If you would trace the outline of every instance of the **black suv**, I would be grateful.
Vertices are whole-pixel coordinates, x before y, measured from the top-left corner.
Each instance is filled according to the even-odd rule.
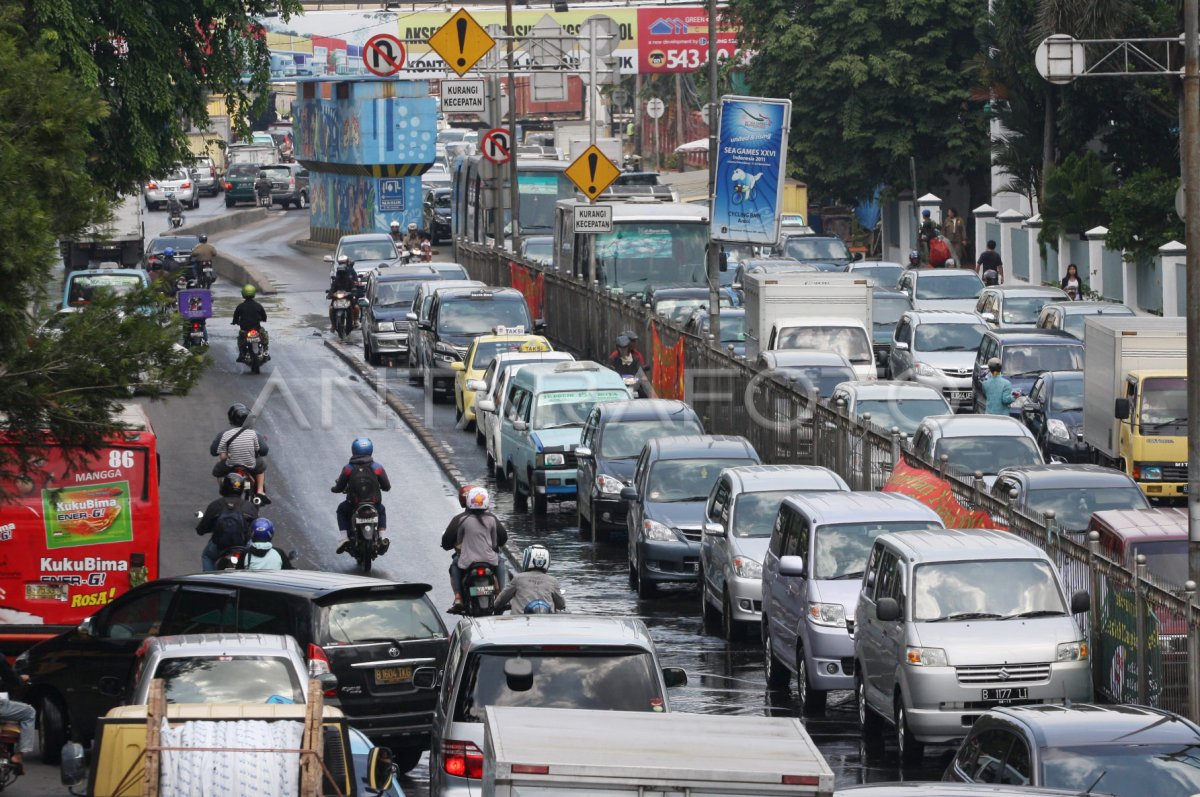
[[[38,644],[17,658],[16,670],[31,677],[23,698],[39,710],[41,747],[44,761],[56,764],[63,744],[70,739],[87,744],[93,737],[97,719],[127,700],[139,648],[147,637],[159,635],[242,632],[292,635],[306,652],[312,675],[331,670],[337,677],[340,706],[354,726],[380,744],[391,745],[402,772],[413,768],[428,745],[436,694],[415,689],[411,675],[418,666],[444,667],[448,646],[448,632],[427,595],[429,585],[313,571],[224,571],[159,579],[132,590],[83,621],[78,628]]]
[[[303,209],[308,207],[309,199],[309,171],[302,165],[294,163],[288,164],[279,163],[260,167],[260,171],[265,172],[272,183],[271,197],[274,204],[278,204],[285,210],[292,206]]]

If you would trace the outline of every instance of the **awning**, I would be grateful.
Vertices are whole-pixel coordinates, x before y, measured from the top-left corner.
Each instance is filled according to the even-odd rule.
[[[676,153],[691,153],[702,152],[707,153],[709,148],[709,141],[707,137],[682,144],[673,151]]]

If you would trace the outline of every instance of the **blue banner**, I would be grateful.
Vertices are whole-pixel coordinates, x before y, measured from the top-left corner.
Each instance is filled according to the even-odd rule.
[[[727,96],[722,99],[719,126],[716,181],[711,217],[711,237],[717,241],[774,245],[778,237],[779,221],[791,110],[790,100]]]

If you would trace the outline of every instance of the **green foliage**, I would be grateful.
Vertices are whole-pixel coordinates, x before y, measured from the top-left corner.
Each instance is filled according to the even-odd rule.
[[[988,139],[984,115],[970,100],[971,80],[966,67],[979,50],[973,27],[981,9],[975,0],[784,0],[731,0],[731,11],[741,21],[741,48],[755,54],[746,72],[753,94],[792,98],[794,114],[790,137],[791,171],[809,183],[812,194],[848,199],[872,196],[880,182],[896,187],[909,186],[909,156],[916,159],[919,179],[925,184],[937,183],[953,175],[975,176],[987,167]]]
[[[1131,176],[1118,187],[1108,192],[1101,202],[1109,218],[1106,245],[1110,248],[1125,250],[1127,260],[1136,261],[1155,256],[1159,247],[1172,240],[1184,241],[1184,224],[1175,212],[1174,199],[1180,182],[1178,176],[1166,174],[1156,169],[1149,169]]]
[[[1103,162],[1095,152],[1089,150],[1082,155],[1074,153],[1068,156],[1059,167],[1053,170],[1046,179],[1045,195],[1041,206],[1042,226],[1039,239],[1043,244],[1056,242],[1060,234],[1080,233],[1107,222],[1108,215],[1102,203],[1105,194],[1117,184],[1111,167]]]

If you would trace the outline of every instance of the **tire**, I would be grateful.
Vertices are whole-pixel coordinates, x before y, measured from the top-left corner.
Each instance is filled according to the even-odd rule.
[[[526,495],[522,492],[520,482],[515,478],[515,474],[509,471],[507,475],[509,480],[512,484],[514,509],[516,511],[524,512],[528,510],[528,500]]]
[[[225,199],[225,208],[232,208],[236,205],[235,201],[227,197]]]
[[[871,709],[867,703],[865,691],[865,684],[861,675],[861,663],[855,662],[855,690],[857,709],[863,738],[871,742],[877,742],[883,739],[884,724],[883,719]]]
[[[791,675],[785,665],[776,658],[772,651],[770,634],[767,620],[764,616],[763,621],[764,666],[767,685],[768,689],[785,693],[789,690]]]
[[[402,775],[407,773],[416,767],[419,763],[423,754],[423,750],[419,748],[401,748],[393,753],[393,762],[397,769],[397,773]]]
[[[898,694],[896,698],[896,729],[898,756],[902,766],[912,766],[920,763],[924,755],[924,743],[913,738],[907,723],[907,713],[904,707],[902,696]]]
[[[464,412],[463,408],[460,405],[456,395],[454,404],[455,406],[455,420],[456,424],[461,423],[463,418]]]
[[[827,692],[814,689],[809,682],[806,662],[802,645],[798,644],[796,654],[796,666],[797,696],[806,716],[820,715],[825,712]]]
[[[638,587],[638,581],[635,568],[632,561],[628,561],[628,585],[630,590],[636,592]]]
[[[364,352],[364,358],[368,364],[372,365],[376,365],[376,358],[373,356],[364,336],[364,342],[363,346]]]
[[[499,484],[501,475],[497,467],[494,459],[490,452],[485,452],[487,472],[495,477],[498,484]]]
[[[475,441],[477,446],[484,446],[486,443],[486,439],[480,426],[479,426],[478,419],[475,423]]]
[[[367,574],[371,572],[373,563],[373,557],[369,556],[364,556],[360,561],[360,568],[363,574]]]
[[[657,583],[651,581],[646,578],[643,566],[639,564],[636,573],[637,578],[636,585],[637,594],[639,599],[644,600],[655,599],[658,595]]]
[[[712,633],[719,625],[720,619],[716,610],[709,602],[707,597],[706,582],[706,576],[702,567],[698,572],[698,582],[702,625],[701,630],[702,634]]]
[[[299,209],[306,209],[308,206],[308,197],[306,192],[301,192],[297,201],[296,206]]]
[[[533,475],[529,472],[529,491],[532,498],[532,502],[533,514],[537,516],[546,516],[548,509],[548,497],[545,495],[539,495],[534,492],[533,487]]]
[[[260,368],[261,368],[260,364],[256,362],[256,363],[251,364],[251,373],[254,375],[260,375]]]
[[[590,541],[592,532],[592,522],[584,516],[577,502],[577,522],[580,538],[586,541]]]
[[[727,590],[723,595],[722,603],[721,626],[721,630],[723,638],[730,642],[735,642],[740,641],[745,638],[746,634],[744,626],[745,624],[735,619],[733,615],[731,602]]]
[[[57,699],[49,696],[45,696],[40,699],[38,710],[39,719],[38,728],[38,739],[41,750],[41,758],[43,763],[49,765],[56,765],[60,763],[62,748],[69,740],[66,722],[66,713]]]

